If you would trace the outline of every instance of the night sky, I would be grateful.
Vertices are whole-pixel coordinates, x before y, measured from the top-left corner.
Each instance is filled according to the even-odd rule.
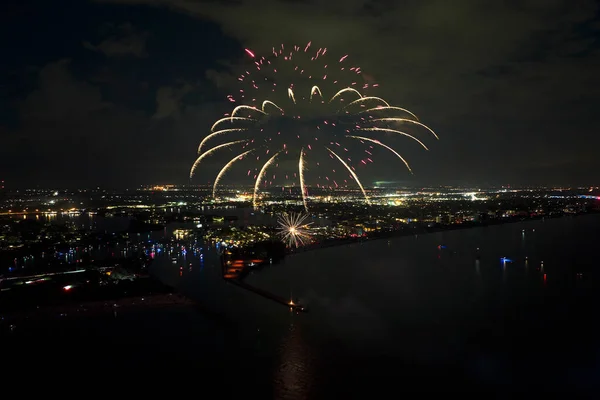
[[[226,98],[243,63],[251,63],[243,48],[268,54],[273,46],[312,43],[339,55],[349,54],[365,73],[380,83],[377,95],[414,112],[440,135],[440,141],[429,142],[430,151],[408,151],[415,176],[411,176],[399,165],[383,163],[363,178],[366,186],[379,179],[417,185],[436,184],[518,185],[523,184],[597,184],[600,176],[596,155],[600,144],[598,129],[600,121],[600,8],[596,0],[451,1],[353,0],[337,1],[250,0],[222,1],[164,0],[32,1],[3,1],[1,8],[2,61],[0,65],[0,175],[7,187],[56,186],[66,187],[123,186],[157,183],[189,183],[188,174],[200,140],[208,133],[213,121],[232,109]],[[223,164],[231,158],[231,153],[211,158],[209,165]],[[196,184],[213,179],[201,176]]]

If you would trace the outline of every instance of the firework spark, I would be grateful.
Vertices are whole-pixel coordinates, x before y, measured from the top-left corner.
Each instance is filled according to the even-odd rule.
[[[282,240],[286,243],[288,247],[299,247],[304,245],[310,241],[309,227],[313,222],[307,223],[305,221],[309,215],[306,214],[286,213],[278,216],[279,231],[278,233]]]
[[[263,180],[263,178],[268,168],[275,160],[280,153],[281,152],[279,152],[274,155],[265,163],[261,169],[255,182],[253,199],[253,203],[255,210],[258,206],[257,202],[258,200],[258,193],[260,188],[260,184]]]
[[[214,183],[213,188],[212,195],[213,193],[213,198],[216,197],[216,191],[219,183],[222,178],[228,169],[237,161],[242,159],[248,154],[253,151],[252,149],[244,152],[238,155],[237,155],[226,164],[221,170],[217,176]]]
[[[217,186],[227,171],[252,152],[258,163],[246,173],[254,182],[253,206],[259,208],[261,191],[282,181],[284,177],[289,190],[297,184],[305,210],[308,210],[309,187],[318,174],[319,182],[315,187],[330,190],[354,184],[358,186],[368,203],[368,194],[360,180],[361,169],[373,162],[373,152],[383,149],[392,153],[412,173],[410,165],[391,143],[382,143],[395,138],[406,138],[428,151],[428,147],[419,136],[423,133],[439,140],[436,133],[409,110],[391,105],[383,98],[365,94],[370,88],[377,88],[378,84],[366,81],[360,82],[362,72],[359,66],[353,64],[348,54],[328,59],[326,47],[312,50],[310,43],[304,47],[274,47],[268,57],[262,56],[249,49],[244,49],[255,67],[245,69],[238,79],[242,86],[238,95],[227,95],[228,101],[240,104],[212,125],[211,132],[202,139],[198,148],[198,157],[190,173],[191,179],[203,160],[215,152],[240,147],[235,156],[219,171],[213,186],[213,197],[217,191]],[[366,146],[358,156],[352,152],[351,142]],[[282,173],[283,167],[295,164],[294,168]],[[280,175],[268,173],[266,169],[271,169]]]

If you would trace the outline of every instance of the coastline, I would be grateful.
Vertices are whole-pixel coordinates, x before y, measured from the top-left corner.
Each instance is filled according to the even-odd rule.
[[[537,221],[547,219],[557,219],[600,214],[600,211],[594,210],[583,213],[573,214],[565,214],[550,216],[540,216],[525,218],[516,218],[504,220],[490,221],[483,223],[469,223],[446,225],[441,225],[433,227],[422,226],[420,227],[415,226],[411,229],[400,230],[385,232],[376,235],[361,237],[336,239],[295,249],[288,249],[285,257],[292,257],[297,254],[329,248],[349,245],[373,241],[418,235],[425,235],[434,233],[487,227],[531,221]],[[258,272],[272,263],[265,260],[264,262],[255,264],[251,266],[247,265],[242,268],[237,279],[242,281],[250,274]]]
[[[576,217],[600,214],[600,211],[594,210],[583,213],[571,214],[565,214],[550,216],[540,216],[524,218],[513,218],[505,220],[489,221],[482,223],[475,223],[469,222],[460,224],[440,225],[432,227],[424,226],[392,231],[384,232],[374,235],[362,237],[335,239],[328,241],[301,247],[302,248],[288,250],[286,256],[327,248],[354,244],[369,241],[388,239],[416,235],[420,235],[466,229],[479,228],[523,222],[550,219],[555,219],[571,217]]]

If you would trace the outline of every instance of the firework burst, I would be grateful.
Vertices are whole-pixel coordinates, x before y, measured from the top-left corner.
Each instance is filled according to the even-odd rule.
[[[305,222],[308,215],[299,213],[281,214],[278,218],[279,230],[278,234],[285,243],[286,243],[288,247],[299,247],[304,245],[310,241],[309,228],[312,222],[308,223]]]
[[[382,149],[395,157],[412,173],[410,166],[400,153],[390,145],[382,142],[397,137],[407,139],[418,147],[429,150],[419,137],[422,132],[439,139],[433,130],[419,121],[416,115],[404,108],[393,106],[380,97],[366,95],[367,91],[379,85],[363,75],[360,67],[353,65],[347,55],[331,59],[326,48],[312,49],[310,43],[304,47],[295,46],[287,50],[283,47],[273,49],[268,57],[260,57],[248,48],[245,53],[253,60],[253,68],[247,69],[237,78],[241,85],[238,95],[229,94],[226,98],[233,103],[242,103],[212,125],[210,133],[199,143],[198,156],[190,172],[191,179],[203,160],[220,151],[238,149],[233,157],[219,172],[213,184],[213,198],[223,177],[236,163],[244,159],[256,161],[246,174],[254,182],[253,205],[258,208],[261,197],[261,190],[281,184],[281,189],[291,192],[297,183],[305,210],[308,210],[308,182],[317,180],[315,187],[330,190],[346,187],[354,181],[368,203],[369,197],[359,178],[360,170],[373,163],[374,153]],[[361,143],[361,150],[357,153],[352,152],[352,142]],[[324,93],[333,94],[328,98],[324,97]],[[269,173],[269,168],[280,174]]]

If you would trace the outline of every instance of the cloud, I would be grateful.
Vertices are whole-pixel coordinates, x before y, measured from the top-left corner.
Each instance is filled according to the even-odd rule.
[[[49,63],[38,71],[37,88],[24,98],[18,106],[20,124],[18,129],[10,130],[3,128],[3,145],[0,149],[0,167],[7,172],[3,178],[15,185],[22,179],[35,182],[42,182],[49,186],[86,187],[100,185],[124,185],[129,187],[142,183],[165,182],[185,182],[194,156],[188,149],[196,147],[200,136],[200,127],[208,127],[216,108],[208,102],[201,107],[181,106],[181,96],[189,91],[192,85],[183,83],[170,87],[163,87],[158,90],[156,116],[161,118],[152,118],[152,114],[105,101],[101,88],[75,76],[70,60],[64,59]]]
[[[113,105],[102,100],[102,96],[99,88],[77,80],[73,77],[69,70],[71,60],[63,59],[48,64],[39,70],[38,81],[38,88],[29,94],[20,105],[19,110],[24,119],[34,119],[49,122],[75,118],[84,118],[95,112],[110,109]]]
[[[137,135],[134,133],[149,129],[142,114],[123,109],[104,100],[100,88],[78,79],[72,74],[70,60],[64,59],[48,64],[39,70],[37,89],[30,93],[18,106],[20,123],[19,128],[11,132],[1,150],[3,163],[10,167],[10,178],[14,182],[25,177],[50,184],[60,182],[64,185],[97,183],[114,177],[119,166],[113,165],[112,161],[116,156],[127,160],[127,155],[136,145]]]
[[[207,101],[205,97],[209,88],[201,81],[186,81],[171,75],[165,76],[150,85],[143,85],[146,79],[132,80],[126,70],[111,68],[112,64],[100,64],[90,71],[82,68],[82,64],[75,59],[59,59],[30,70],[36,80],[27,83],[34,88],[19,100],[15,100],[15,126],[0,126],[3,142],[0,148],[0,169],[7,172],[2,177],[13,186],[41,182],[46,186],[85,187],[100,185],[131,187],[141,183],[187,183],[190,167],[195,159],[198,143],[214,121],[215,115],[221,115],[229,105],[221,101],[215,102]],[[205,165],[206,174],[198,177],[203,181],[214,179],[220,165],[218,159],[210,159]],[[135,71],[147,72],[135,63]]]
[[[145,48],[148,34],[143,32],[137,32],[130,23],[125,23],[118,26],[110,26],[111,36],[96,45],[94,45],[87,41],[83,41],[83,46],[87,49],[103,53],[108,57],[120,57],[131,56],[140,58],[147,56]]]
[[[183,104],[182,100],[184,96],[194,90],[194,86],[188,83],[185,83],[180,86],[164,86],[159,88],[156,95],[157,110],[153,117],[157,119],[168,118],[168,117],[179,118],[181,115]]]
[[[277,0],[220,2],[176,0],[98,0],[103,2],[127,4],[144,4],[166,8],[219,23],[225,33],[258,52],[264,53],[281,43],[302,45],[310,41],[333,52],[350,53],[350,57],[381,84],[378,95],[414,111],[441,134],[444,149],[425,159],[435,158],[437,180],[449,179],[445,174],[476,180],[486,173],[485,165],[496,165],[507,171],[507,176],[517,176],[545,160],[565,156],[572,157],[589,147],[590,135],[585,134],[600,122],[600,117],[588,106],[600,96],[600,75],[595,72],[600,60],[600,52],[594,38],[600,28],[597,20],[598,4],[595,0],[581,0],[575,8],[569,0],[531,0],[519,2],[483,2],[475,0],[450,1],[442,0],[421,1],[413,0],[289,1]],[[225,89],[233,79],[233,69],[226,63],[224,70],[207,72],[208,77]],[[416,171],[428,170],[427,162],[417,160]],[[442,171],[438,168],[444,165],[454,165]],[[574,133],[566,141],[565,132]]]
[[[353,57],[371,66],[375,71],[402,77],[398,70],[427,75],[427,71],[445,72],[449,76],[459,71],[465,75],[527,56],[533,46],[539,46],[541,41],[548,41],[547,46],[554,53],[564,52],[576,43],[581,46],[581,34],[576,32],[577,25],[595,18],[597,6],[593,0],[584,0],[574,8],[568,0],[530,1],[519,3],[497,2],[491,5],[474,0],[448,2],[443,0],[425,1],[330,1],[326,2],[267,0],[259,2],[244,0],[223,3],[176,0],[101,0],[118,3],[161,5],[219,22],[226,33],[242,41],[245,45],[267,50],[281,42],[299,44],[312,41],[334,49],[352,49]],[[414,67],[426,68],[418,71],[409,71]]]

